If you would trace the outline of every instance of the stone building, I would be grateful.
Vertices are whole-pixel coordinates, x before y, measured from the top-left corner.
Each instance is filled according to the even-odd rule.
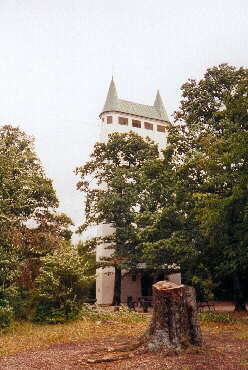
[[[165,148],[167,141],[167,128],[170,123],[161,97],[159,91],[157,91],[156,97],[153,105],[145,105],[121,99],[118,96],[114,80],[112,78],[105,103],[102,112],[100,113],[101,125],[100,141],[108,141],[108,135],[114,132],[125,133],[131,130],[143,137],[148,137],[158,144],[159,149]],[[140,266],[139,272],[134,275],[124,273],[122,281],[122,296],[121,301],[126,302],[128,296],[132,296],[136,301],[139,296],[151,296],[151,287],[154,282],[166,278],[176,283],[180,283],[180,274],[172,274],[168,276],[164,276],[163,272],[147,271],[144,266]],[[114,269],[110,268],[100,269],[96,271],[96,296],[98,304],[111,304],[113,299],[114,283]],[[110,250],[105,248],[104,245],[97,246],[96,257],[99,262],[103,257],[107,257],[111,254]],[[97,236],[103,236],[111,233],[111,226],[103,224],[97,227]]]

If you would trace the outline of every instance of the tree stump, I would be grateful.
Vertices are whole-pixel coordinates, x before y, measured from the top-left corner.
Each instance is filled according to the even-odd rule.
[[[179,285],[166,281],[160,281],[153,285],[153,291],[154,307],[152,320],[146,335],[147,342],[146,345],[149,351],[162,351],[166,354],[180,353],[182,349],[190,345],[195,345],[200,346],[202,343],[202,336],[197,317],[197,310],[194,287]]]

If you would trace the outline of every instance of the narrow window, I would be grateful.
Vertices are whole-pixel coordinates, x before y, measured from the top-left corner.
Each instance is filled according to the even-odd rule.
[[[141,121],[137,120],[132,120],[132,126],[137,128],[141,128]]]
[[[160,125],[157,125],[157,131],[160,132],[165,132],[165,127]]]
[[[119,124],[124,125],[128,125],[128,118],[122,117],[118,117],[118,120]]]
[[[153,130],[153,124],[149,123],[150,122],[145,122],[144,125],[145,129],[152,130]]]
[[[112,122],[112,116],[107,116],[107,124],[111,124]]]

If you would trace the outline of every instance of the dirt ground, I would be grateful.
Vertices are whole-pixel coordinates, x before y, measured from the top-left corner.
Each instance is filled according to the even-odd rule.
[[[234,325],[213,323],[206,323],[202,324],[204,343],[202,347],[191,347],[179,356],[164,356],[161,354],[150,354],[152,353],[141,354],[134,352],[125,353],[125,355],[130,357],[119,361],[96,363],[92,364],[87,362],[88,359],[99,358],[108,355],[113,347],[120,344],[133,342],[135,338],[122,334],[115,334],[111,337],[105,338],[94,339],[82,342],[75,342],[53,345],[46,349],[33,350],[27,351],[10,356],[5,356],[0,359],[0,370],[30,370],[37,369],[41,370],[102,369],[134,369],[151,370],[149,369],[196,370],[212,369],[215,370],[241,370],[248,369],[248,318],[247,314],[243,314],[240,318],[240,322]]]
[[[111,347],[118,343],[122,343],[131,339],[127,337],[112,338],[110,341],[105,340],[104,342],[71,343],[60,345],[55,345],[46,350],[30,351],[11,356],[5,357],[0,360],[0,369],[9,370],[52,369],[50,370],[93,369],[167,369],[202,370],[206,369],[223,370],[235,370],[248,368],[248,340],[233,338],[230,332],[226,331],[220,334],[205,333],[204,338],[204,346],[201,348],[193,348],[181,355],[174,357],[165,357],[158,354],[151,354],[135,355],[129,359],[106,363],[92,364],[87,364],[87,359],[98,356],[100,357],[107,353],[106,348]]]

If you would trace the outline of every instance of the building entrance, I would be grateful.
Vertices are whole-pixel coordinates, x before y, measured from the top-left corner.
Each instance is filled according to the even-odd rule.
[[[152,296],[152,285],[159,281],[161,281],[165,279],[165,276],[163,272],[159,273],[149,272],[144,272],[142,273],[141,282],[141,290],[142,296]]]

